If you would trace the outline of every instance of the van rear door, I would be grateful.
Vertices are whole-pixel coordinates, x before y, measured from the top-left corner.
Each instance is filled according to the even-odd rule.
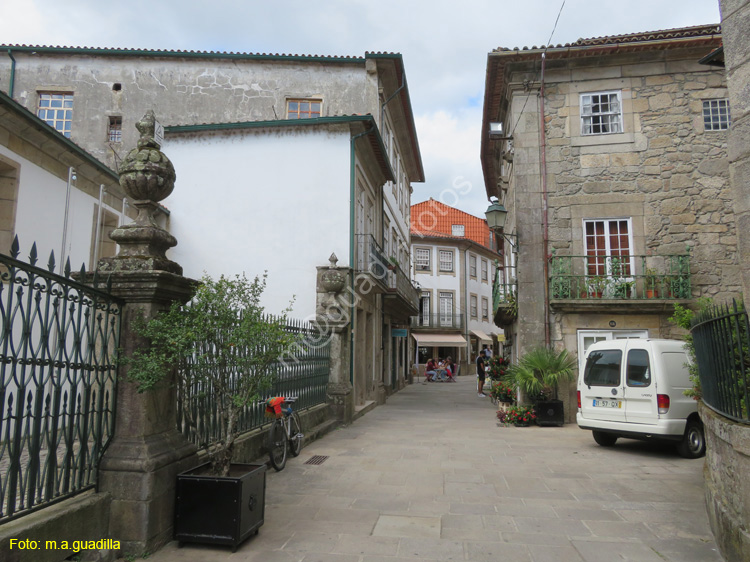
[[[614,346],[610,349],[599,349],[596,344],[588,353],[586,364],[579,389],[581,393],[581,414],[585,419],[608,421],[625,421],[625,405],[623,401],[623,379],[622,374],[623,350],[614,348],[623,346]]]
[[[659,417],[657,409],[656,386],[653,374],[653,366],[649,351],[643,348],[632,348],[633,343],[631,340],[627,353],[625,373],[625,383],[623,395],[624,399],[625,420],[630,423],[654,424]]]

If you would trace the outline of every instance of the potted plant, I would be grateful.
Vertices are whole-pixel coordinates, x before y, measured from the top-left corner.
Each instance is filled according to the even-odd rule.
[[[539,425],[555,425],[562,426],[564,422],[563,402],[557,399],[557,388],[560,382],[574,380],[576,359],[565,350],[558,351],[542,346],[533,349],[522,356],[517,364],[511,366],[506,374],[505,381],[516,386],[534,403],[534,407]]]
[[[646,268],[644,277],[646,298],[658,298],[658,288],[659,278],[658,273],[655,269],[651,268]]]
[[[512,405],[507,408],[499,411],[497,413],[498,420],[506,425],[513,425],[519,427],[528,427],[533,420],[537,419],[537,416],[533,407],[526,405]]]
[[[136,384],[140,393],[167,383],[167,377],[176,369],[175,379],[183,420],[194,432],[205,418],[196,419],[201,404],[211,404],[215,409],[212,415],[213,442],[204,444],[209,462],[178,476],[175,510],[175,538],[179,541],[204,542],[236,546],[263,524],[265,492],[265,465],[239,464],[231,462],[240,431],[239,418],[272,387],[278,361],[295,342],[296,337],[286,332],[286,310],[278,317],[268,316],[259,302],[267,282],[265,274],[250,281],[244,276],[214,280],[205,275],[187,304],[173,303],[169,310],[148,321],[135,321],[136,332],[151,342],[148,347],[138,350],[128,360],[128,378]]]
[[[487,373],[492,382],[496,382],[501,380],[505,376],[508,364],[506,360],[501,356],[497,355],[493,355],[485,362],[487,367]]]
[[[509,384],[503,381],[493,381],[490,393],[491,397],[495,402],[512,404],[515,400],[516,396],[516,389]]]
[[[597,276],[588,277],[588,282],[589,292],[592,297],[598,298],[602,298],[605,289],[607,284],[607,278],[604,276]]]
[[[504,299],[499,303],[495,315],[496,323],[500,326],[507,326],[512,324],[518,316],[518,308],[515,291],[511,290],[504,295]]]
[[[614,288],[614,298],[630,298],[632,289],[635,285],[635,281],[626,281],[621,279],[616,281]]]

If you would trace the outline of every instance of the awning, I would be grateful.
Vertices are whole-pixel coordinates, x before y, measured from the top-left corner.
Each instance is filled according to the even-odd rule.
[[[471,331],[472,335],[473,334],[482,341],[490,342],[491,343],[492,342],[492,338],[481,330],[473,329],[469,331]]]
[[[437,334],[411,333],[419,346],[430,347],[465,347],[467,344],[466,340],[459,334]]]

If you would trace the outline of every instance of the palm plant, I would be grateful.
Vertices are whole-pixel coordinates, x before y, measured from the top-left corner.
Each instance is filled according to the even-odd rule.
[[[535,401],[541,401],[556,397],[557,387],[560,382],[574,379],[575,375],[576,359],[564,349],[559,351],[542,346],[533,349],[522,356],[517,364],[511,366],[503,380],[520,388],[526,396]]]

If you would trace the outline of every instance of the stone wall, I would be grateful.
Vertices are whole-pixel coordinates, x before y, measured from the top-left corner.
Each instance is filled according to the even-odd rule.
[[[750,562],[750,533],[746,524],[750,519],[750,481],[746,476],[750,471],[750,427],[744,424],[735,423],[717,414],[701,403],[699,411],[703,421],[707,445],[706,461],[704,474],[707,509],[712,530],[722,554],[728,562]]]
[[[665,60],[666,55],[652,55],[636,63],[634,56],[608,61],[607,78],[578,81],[561,80],[573,76],[557,68],[546,85],[547,170],[549,194],[550,248],[577,255],[584,254],[581,218],[632,217],[635,254],[681,254],[690,246],[693,297],[710,296],[721,302],[739,294],[741,290],[736,252],[733,206],[729,185],[726,131],[703,131],[702,100],[728,97],[723,70],[697,64],[697,60],[707,53],[701,50],[675,53]],[[621,90],[625,132],[621,135],[580,136],[579,93]]]

